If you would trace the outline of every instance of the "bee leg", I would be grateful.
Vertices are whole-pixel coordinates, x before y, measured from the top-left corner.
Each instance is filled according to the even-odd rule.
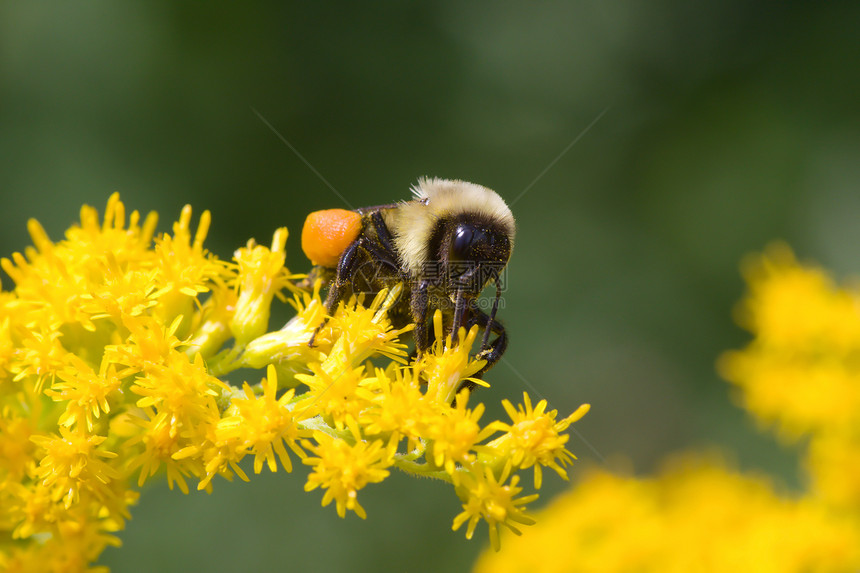
[[[503,355],[507,347],[508,341],[507,335],[504,326],[494,318],[485,313],[475,305],[473,304],[471,309],[472,311],[472,316],[469,322],[469,327],[476,324],[485,331],[484,336],[485,343],[482,345],[482,349],[476,357],[486,360],[486,364],[481,369],[476,376],[479,377],[493,367]],[[493,341],[489,342],[489,333],[491,332],[497,336]],[[495,310],[497,305],[493,305]]]
[[[348,246],[341,256],[324,304],[326,311],[326,316],[321,324],[316,328],[309,341],[308,346],[313,347],[315,338],[319,332],[327,323],[339,303],[352,289],[351,279],[354,275],[362,259],[358,255],[359,248],[365,250],[377,264],[384,265],[399,270],[398,259],[391,234],[380,213],[376,212],[371,215],[371,220],[376,232],[379,242],[379,246],[366,237],[361,236]],[[419,353],[426,345],[426,333],[424,346],[419,347]],[[426,319],[426,303],[424,313]]]
[[[352,276],[358,259],[357,255],[358,249],[364,245],[364,238],[359,238],[349,245],[341,256],[336,271],[335,277],[331,284],[324,303],[326,313],[324,318],[320,325],[315,329],[308,343],[308,347],[313,347],[315,338],[320,331],[327,323],[339,303],[349,291],[350,283],[344,278]]]
[[[380,213],[376,212],[371,215],[371,221],[377,234],[378,244],[371,240],[363,236],[358,239],[359,246],[368,252],[376,265],[385,265],[396,271],[396,274],[402,275],[398,263],[398,257],[394,246],[392,237]]]
[[[380,242],[388,253],[396,259],[396,253],[392,236],[379,211],[378,211],[371,214],[371,219],[378,238]]]
[[[497,310],[500,297],[501,290],[497,281],[496,284],[496,294],[494,300],[492,309],[488,319],[490,323],[494,322]],[[484,334],[482,338],[481,349],[481,353],[487,350],[489,341],[490,329],[484,328]]]
[[[451,342],[452,346],[458,343],[459,331],[460,327],[462,324],[466,306],[469,302],[464,298],[462,290],[458,289],[455,302],[455,310],[451,330]]]
[[[410,307],[413,320],[416,325],[414,333],[415,344],[417,355],[420,356],[429,347],[428,338],[427,316],[428,306],[428,291],[429,281],[423,280],[412,290],[410,303]]]
[[[467,329],[476,324],[485,330],[485,338],[488,338],[487,333],[491,331],[498,336],[485,348],[482,347],[482,351],[477,354],[476,358],[486,360],[486,364],[477,372],[472,376],[473,378],[482,379],[485,373],[493,367],[502,356],[506,349],[507,345],[507,337],[505,329],[503,325],[485,313],[476,306],[472,306],[472,315],[468,323]],[[476,384],[470,381],[463,381],[457,391],[464,389],[471,391],[475,388]]]

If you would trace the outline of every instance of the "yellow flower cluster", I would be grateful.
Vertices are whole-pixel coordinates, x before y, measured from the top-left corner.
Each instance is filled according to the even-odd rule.
[[[823,269],[798,264],[789,247],[777,243],[743,265],[749,291],[738,309],[737,319],[755,336],[744,350],[725,353],[718,362],[722,374],[739,389],[741,403],[763,424],[776,426],[784,438],[809,440],[803,454],[811,479],[809,491],[793,494],[776,492],[768,479],[732,472],[718,458],[692,454],[678,456],[659,476],[648,478],[618,477],[606,471],[591,471],[576,487],[553,501],[538,517],[541,523],[520,539],[505,539],[504,552],[482,554],[475,571],[660,571],[848,572],[860,570],[860,290],[837,287]]]
[[[469,538],[480,520],[488,523],[496,547],[499,527],[531,522],[523,508],[536,495],[520,495],[517,471],[534,467],[536,488],[540,486],[540,467],[547,466],[566,479],[565,466],[573,460],[564,430],[587,411],[587,405],[561,420],[542,401],[533,407],[527,395],[518,407],[504,402],[512,421],[480,423],[484,405],[467,406],[468,392],[456,392],[483,364],[468,355],[478,331],[461,332],[456,347],[438,337],[431,351],[411,362],[399,337],[410,328],[393,329],[386,313],[400,294],[399,287],[380,294],[367,308],[354,300],[341,305],[310,348],[307,342],[325,317],[319,291],[298,290],[285,264],[286,229],[277,230],[270,249],[251,241],[235,253],[234,262],[223,262],[203,248],[211,217],[206,211],[193,232],[190,207],[185,207],[171,234],[155,236],[156,216],[127,215],[116,194],[108,202],[103,223],[91,207],[81,209],[81,223],[68,230],[65,239],[54,244],[36,221],[28,223],[34,246],[1,262],[16,287],[0,292],[0,571],[88,571],[106,546],[115,544],[138,494],[135,489],[154,476],[165,475],[170,488],[212,490],[214,477],[249,479],[239,462],[253,455],[253,471],[292,469],[293,457],[312,467],[305,490],[324,489],[322,505],[334,502],[341,517],[349,510],[366,517],[357,495],[366,485],[383,481],[393,468],[450,482],[463,505],[453,529],[466,522]],[[298,313],[280,330],[267,332],[274,297],[291,303]],[[239,368],[267,369],[264,379],[237,389],[220,378]],[[441,332],[441,317],[435,316],[436,332]]]
[[[770,482],[760,476],[745,476],[728,470],[718,461],[697,457],[676,459],[657,477],[638,479],[617,476],[605,471],[590,471],[574,488],[555,498],[549,507],[535,515],[540,523],[521,538],[505,538],[501,553],[484,552],[473,570],[477,573],[502,573],[526,571],[545,573],[582,572],[656,572],[665,573],[712,572],[737,572],[776,573],[816,571],[855,571],[860,559],[860,537],[849,517],[833,517],[809,499],[782,499],[774,494]]]
[[[849,507],[860,515],[860,287],[838,287],[823,269],[798,264],[791,250],[785,244],[774,244],[761,256],[748,261],[743,268],[751,290],[738,309],[738,320],[756,336],[744,350],[725,353],[719,364],[723,376],[739,388],[742,403],[763,424],[776,425],[782,437],[791,440],[806,438],[805,465],[811,477],[813,493],[839,508]]]

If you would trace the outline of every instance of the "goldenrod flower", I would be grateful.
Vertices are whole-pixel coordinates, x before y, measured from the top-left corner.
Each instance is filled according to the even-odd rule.
[[[855,518],[828,513],[809,499],[777,495],[769,481],[759,476],[742,475],[728,469],[723,464],[697,456],[686,456],[673,462],[656,477],[638,479],[613,475],[606,471],[591,471],[575,488],[557,498],[537,516],[538,524],[520,538],[505,536],[501,553],[485,551],[473,571],[498,573],[529,571],[534,573],[651,571],[656,572],[710,571],[715,572],[753,571],[767,573],[818,571],[855,571],[860,564],[860,532]]]
[[[454,345],[450,344],[451,339],[443,336],[442,312],[437,311],[434,315],[433,320],[436,339],[432,345],[432,351],[425,355],[421,365],[421,369],[428,382],[427,395],[433,400],[447,404],[452,402],[464,379],[479,385],[486,385],[483,381],[472,377],[484,366],[485,360],[472,360],[469,355],[469,351],[476,339],[478,331],[474,326],[467,334],[464,328],[460,329],[458,338],[463,344]]]
[[[282,289],[292,286],[288,279],[292,278],[284,266],[286,256],[285,247],[288,234],[286,228],[281,228],[276,231],[271,250],[256,244],[253,239],[249,240],[247,246],[236,251],[234,257],[238,264],[238,275],[236,279],[239,294],[234,313],[229,326],[238,345],[242,345],[262,335],[267,331],[270,309],[273,298],[277,296],[283,300]]]
[[[300,437],[310,437],[310,432],[300,428],[300,413],[295,412],[292,403],[296,392],[292,389],[277,397],[278,381],[274,365],[269,365],[267,378],[262,381],[262,396],[246,383],[243,387],[244,398],[234,397],[230,406],[225,414],[234,414],[224,417],[217,422],[215,447],[227,446],[232,450],[226,458],[233,459],[239,454],[251,453],[255,455],[254,472],[260,474],[264,461],[271,472],[277,471],[276,456],[288,473],[292,468],[290,458],[284,446],[288,446],[298,457],[304,457],[305,453],[299,446]]]
[[[798,263],[788,246],[772,245],[762,256],[750,259],[745,266],[750,292],[741,305],[739,319],[755,336],[745,349],[724,354],[720,363],[722,374],[740,388],[745,406],[763,422],[775,423],[786,437],[808,436],[809,444],[805,466],[813,478],[812,489],[815,495],[841,509],[849,507],[860,513],[860,351],[860,289],[837,285],[823,269]]]
[[[838,511],[850,510],[860,515],[860,436],[853,434],[845,434],[834,432],[814,436],[810,439],[804,462],[804,467],[813,479],[810,488],[813,495]]]
[[[191,207],[184,207],[170,234],[155,235],[156,215],[127,214],[116,193],[109,199],[102,223],[92,207],[81,209],[81,222],[55,244],[35,220],[27,224],[35,246],[0,262],[16,287],[0,294],[0,570],[86,571],[106,546],[119,544],[113,533],[121,529],[139,495],[133,486],[164,475],[170,488],[214,490],[215,477],[248,479],[239,462],[252,455],[254,472],[292,470],[292,454],[312,468],[305,489],[323,488],[322,505],[335,501],[339,516],[351,511],[366,517],[357,495],[365,486],[383,481],[393,468],[451,483],[464,506],[454,525],[465,523],[470,538],[480,520],[487,521],[495,544],[498,524],[531,523],[523,508],[536,495],[521,495],[516,470],[542,463],[558,470],[573,458],[559,434],[578,414],[558,422],[543,402],[516,415],[512,424],[480,423],[483,403],[467,407],[468,393],[455,394],[484,364],[470,355],[477,331],[460,334],[461,345],[438,339],[420,361],[409,361],[401,336],[411,328],[393,329],[387,315],[402,289],[398,286],[368,302],[344,301],[316,337],[313,349],[307,343],[326,317],[318,285],[310,292],[299,290],[285,265],[287,229],[276,230],[270,249],[251,240],[226,264],[202,246],[212,223],[207,211],[193,230]],[[297,313],[282,329],[269,331],[270,306],[275,299],[285,300],[289,290]],[[265,377],[233,388],[220,377],[239,368],[266,369]],[[526,423],[543,429],[544,437],[513,448],[499,445],[523,439]],[[501,431],[504,435],[491,448],[486,442]]]
[[[10,409],[7,406],[0,418],[0,475],[3,475],[8,483],[20,482],[31,469],[34,462],[33,452],[36,446],[30,439],[34,432],[36,427],[31,418],[18,417],[10,413]]]
[[[386,369],[377,368],[375,377],[366,379],[367,386],[374,390],[373,398],[374,406],[363,411],[360,420],[368,436],[378,436],[388,440],[395,449],[401,439],[407,438],[406,452],[412,452],[421,446],[421,438],[426,435],[426,428],[444,411],[439,405],[428,399],[426,394],[422,392],[420,380],[413,369],[400,369],[392,367]]]
[[[304,490],[311,491],[319,486],[326,489],[321,505],[325,506],[336,500],[337,514],[343,518],[347,509],[353,511],[363,519],[367,517],[365,511],[357,500],[357,491],[370,483],[377,483],[385,479],[389,474],[388,468],[394,463],[381,441],[364,442],[357,433],[351,433],[352,442],[336,438],[324,433],[318,432],[314,434],[315,444],[307,442],[303,445],[316,456],[304,458],[303,463],[313,466],[313,471],[309,476]]]
[[[514,467],[525,469],[534,466],[534,484],[536,489],[540,489],[542,481],[541,466],[547,466],[556,471],[564,480],[568,478],[563,466],[571,464],[576,457],[564,447],[570,437],[561,433],[588,412],[588,405],[583,405],[568,417],[556,422],[557,411],[545,412],[548,403],[543,399],[534,408],[528,395],[523,393],[524,403],[516,408],[506,399],[501,403],[512,420],[510,424],[497,423],[494,428],[507,433],[486,445],[497,452],[499,459],[509,459]]]
[[[529,525],[535,524],[534,519],[525,515],[522,506],[537,499],[538,495],[534,494],[517,498],[522,489],[518,486],[519,476],[514,475],[508,485],[504,484],[510,474],[510,467],[506,466],[498,480],[490,468],[484,467],[482,472],[472,472],[463,478],[462,487],[465,491],[462,497],[464,497],[463,510],[455,519],[452,527],[455,531],[464,523],[468,523],[466,537],[471,539],[478,522],[483,519],[489,524],[491,544],[496,551],[500,550],[499,524],[504,525],[515,534],[521,535],[514,523]]]
[[[107,438],[89,434],[80,429],[72,430],[60,425],[58,436],[43,436],[35,435],[30,438],[42,451],[38,467],[35,472],[35,477],[48,489],[55,500],[62,500],[66,508],[79,501],[81,490],[85,490],[99,497],[106,494],[105,486],[112,480],[120,476],[119,471],[100,458],[117,458],[117,453],[98,448]]]
[[[479,421],[485,409],[483,404],[479,404],[475,409],[469,410],[466,406],[468,392],[463,391],[455,402],[455,408],[445,409],[441,415],[433,417],[427,425],[426,433],[430,441],[428,456],[434,465],[445,470],[453,479],[455,484],[458,483],[459,473],[456,468],[464,466],[469,467],[477,458],[475,453],[479,443],[494,433],[494,429],[490,427],[481,428]]]
[[[320,361],[324,355],[320,352],[331,348],[331,342],[328,336],[329,330],[317,334],[314,348],[309,347],[308,342],[325,317],[325,310],[319,295],[318,284],[313,293],[304,292],[295,294],[293,299],[287,301],[296,309],[297,314],[280,330],[267,333],[249,342],[245,347],[239,358],[241,366],[253,368],[262,368],[272,363],[279,373],[279,385],[292,387],[300,382],[294,378],[294,374],[307,370],[308,363]]]
[[[777,244],[770,247],[762,256],[748,259],[743,268],[751,291],[738,308],[738,321],[756,336],[745,350],[724,354],[719,364],[722,375],[739,387],[745,406],[763,422],[776,423],[785,437],[793,437],[827,428],[854,426],[860,417],[860,363],[856,359],[860,351],[860,293],[836,286],[826,272],[818,268],[800,265],[786,245]]]

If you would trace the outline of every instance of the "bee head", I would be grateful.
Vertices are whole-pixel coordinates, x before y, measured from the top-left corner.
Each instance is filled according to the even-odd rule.
[[[448,292],[453,298],[459,290],[467,297],[477,297],[489,282],[497,280],[509,260],[512,245],[507,231],[487,218],[472,214],[464,214],[452,219],[441,222],[438,249],[438,259],[441,263]]]
[[[496,281],[510,258],[515,236],[515,222],[510,210],[498,194],[486,187],[458,180],[433,179],[421,178],[413,189],[415,200],[403,204],[389,212],[389,222],[402,265],[411,276],[421,278],[439,287],[443,287],[449,296],[477,297],[489,281]]]

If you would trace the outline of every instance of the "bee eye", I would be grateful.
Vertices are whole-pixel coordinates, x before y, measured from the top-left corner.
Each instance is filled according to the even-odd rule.
[[[468,260],[473,244],[483,233],[474,228],[473,226],[461,224],[455,229],[449,248],[449,260],[458,261]]]

